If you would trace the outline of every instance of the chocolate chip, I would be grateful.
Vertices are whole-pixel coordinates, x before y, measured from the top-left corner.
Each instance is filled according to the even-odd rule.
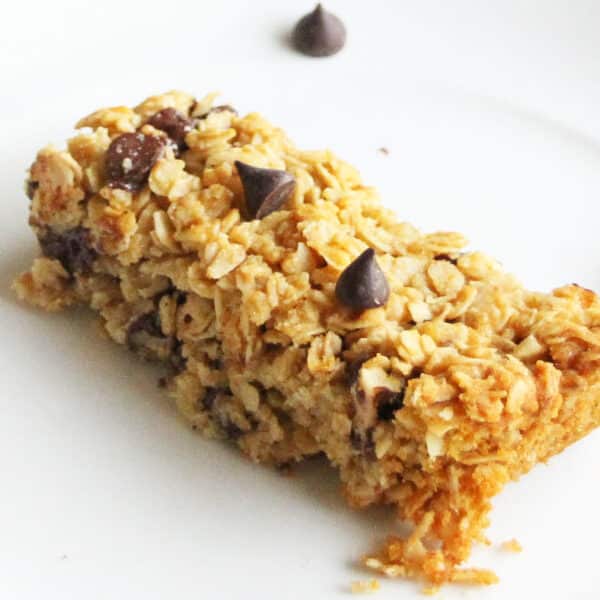
[[[179,374],[185,370],[187,365],[187,358],[183,356],[182,351],[182,342],[178,340],[175,340],[171,353],[169,356],[169,363],[171,367],[175,374]]]
[[[373,432],[371,428],[365,432],[361,432],[353,428],[350,433],[350,443],[353,449],[362,454],[367,458],[371,460],[375,459],[375,445],[373,439]]]
[[[214,405],[216,399],[221,390],[213,387],[208,387],[210,388],[206,388],[205,394],[202,400],[202,405],[205,410],[211,411]]]
[[[251,218],[260,219],[277,210],[284,204],[293,192],[295,187],[295,180],[293,176],[285,171],[255,167],[236,160],[235,164],[243,186],[247,212]]]
[[[362,310],[382,306],[388,301],[390,290],[385,275],[377,263],[374,250],[370,248],[366,250],[343,271],[338,280],[335,290],[336,296],[341,303],[355,310]]]
[[[165,132],[177,147],[180,152],[187,149],[187,145],[185,141],[185,137],[188,132],[192,130],[193,125],[193,121],[180,112],[173,108],[165,108],[152,116],[147,123],[158,129]]]
[[[221,370],[223,367],[223,362],[221,358],[218,357],[213,359],[209,359],[208,364],[211,369],[217,370]]]
[[[346,381],[347,385],[351,387],[356,385],[358,380],[359,373],[362,366],[365,362],[374,356],[374,354],[364,354],[348,363],[346,369]]]
[[[375,401],[377,405],[377,411],[378,419],[384,421],[388,421],[392,419],[396,411],[402,408],[404,404],[404,389],[399,392],[395,392],[388,389],[382,389],[375,395]]]
[[[147,180],[151,169],[154,164],[162,155],[166,142],[163,138],[157,136],[145,135],[141,133],[126,133],[114,138],[107,150],[105,158],[105,175],[108,183],[111,187],[134,191],[141,189]]]
[[[32,180],[28,180],[26,183],[26,193],[27,197],[31,200],[33,200],[35,193],[35,192],[39,187],[39,182]]]
[[[226,112],[230,112],[237,116],[238,114],[237,110],[233,107],[229,105],[220,105],[213,107],[208,111],[200,115],[196,118],[200,120],[205,119],[209,115],[215,113]]]
[[[323,57],[330,56],[341,50],[345,43],[346,37],[345,26],[339,18],[325,10],[319,3],[313,11],[300,19],[293,30],[292,41],[297,50],[304,54],[315,57]]]
[[[183,322],[186,324],[189,324],[193,321],[193,317],[189,314],[185,314],[183,318]]]
[[[456,265],[458,261],[457,260],[456,258],[452,258],[449,254],[443,253],[434,256],[434,260],[445,261],[447,261],[455,265]]]
[[[85,273],[90,271],[93,263],[97,256],[96,252],[91,245],[89,230],[83,227],[76,227],[61,233],[56,233],[50,229],[46,229],[39,238],[39,243],[43,253],[45,256],[59,260],[62,265],[68,273],[73,274],[79,272]]]
[[[140,332],[146,333],[150,336],[164,338],[161,327],[160,318],[158,311],[153,311],[141,315],[132,321],[129,326],[127,332],[128,342],[136,334]]]
[[[231,440],[237,440],[245,432],[234,423],[231,421],[227,420],[220,423],[221,428],[226,437]]]

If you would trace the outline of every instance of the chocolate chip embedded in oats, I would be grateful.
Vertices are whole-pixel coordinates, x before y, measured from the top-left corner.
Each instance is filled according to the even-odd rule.
[[[185,137],[188,132],[192,130],[193,124],[192,120],[180,112],[173,108],[165,108],[152,116],[147,123],[158,129],[165,132],[174,143],[180,152],[188,148],[185,141]]]
[[[237,116],[238,114],[237,110],[233,107],[229,105],[219,105],[213,107],[208,111],[196,117],[199,120],[205,119],[209,115],[215,113],[226,112],[230,112]]]
[[[375,450],[375,444],[373,438],[373,430],[371,429],[364,431],[359,431],[353,428],[350,433],[350,441],[352,448],[370,460],[376,459]]]
[[[201,403],[204,409],[208,411],[212,410],[216,399],[218,395],[221,391],[218,388],[210,387],[206,388],[204,396],[202,399]]]
[[[60,233],[56,233],[50,229],[46,229],[39,237],[39,243],[43,253],[45,256],[59,260],[62,265],[68,273],[73,274],[79,272],[85,273],[90,271],[93,263],[97,256],[96,252],[91,245],[90,233],[89,230],[83,227],[76,227]]]
[[[173,361],[177,359],[177,342],[173,337],[164,335],[162,330],[160,318],[158,311],[154,310],[143,314],[132,320],[127,329],[126,342],[129,348],[134,351],[140,356],[148,360],[160,360],[168,363],[174,366]]]
[[[182,349],[182,344],[179,340],[175,340],[171,353],[169,357],[169,364],[176,375],[184,371],[187,365],[187,358],[183,356]]]
[[[222,430],[227,439],[234,441],[238,439],[243,435],[244,431],[236,424],[229,420],[224,420],[219,423]]]
[[[345,43],[346,37],[345,26],[339,18],[325,10],[319,3],[312,12],[301,18],[294,28],[292,35],[292,41],[297,50],[307,55],[315,57],[323,57],[330,56],[341,50]]]
[[[443,254],[438,254],[434,256],[434,260],[441,261],[447,261],[453,264],[454,265],[456,265],[459,259],[451,257],[450,255],[446,253],[441,253]]]
[[[146,135],[139,133],[125,133],[113,139],[107,150],[105,158],[105,176],[109,185],[113,187],[133,191],[141,189],[147,180],[151,169],[155,163],[162,155],[166,142],[162,137]]]
[[[377,263],[374,250],[370,248],[366,250],[345,269],[340,276],[336,285],[335,292],[337,299],[346,306],[355,310],[363,310],[383,306],[388,300],[390,291],[386,277]]]
[[[363,364],[375,355],[371,353],[366,353],[362,355],[347,363],[345,375],[346,382],[351,388],[357,384],[360,370]]]
[[[27,197],[31,200],[33,200],[35,193],[35,192],[39,187],[39,182],[37,181],[31,180],[27,180],[25,189]]]
[[[280,170],[259,168],[239,161],[234,162],[241,180],[244,191],[247,212],[251,218],[260,219],[277,210],[286,202],[293,192],[295,187],[295,180],[293,176],[285,171]]]
[[[404,406],[404,389],[399,392],[387,389],[380,389],[375,396],[375,402],[377,406],[377,415],[379,420],[388,421],[392,419],[396,411],[400,409]]]
[[[152,312],[146,313],[139,316],[130,323],[127,334],[128,338],[128,344],[131,340],[138,332],[143,332],[152,337],[165,337],[162,331],[159,314],[156,310]]]

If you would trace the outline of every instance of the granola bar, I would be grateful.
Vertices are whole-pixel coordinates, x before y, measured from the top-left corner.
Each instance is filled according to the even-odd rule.
[[[483,541],[492,497],[506,484],[589,432],[600,421],[600,303],[595,293],[572,284],[545,295],[526,290],[493,260],[478,252],[464,252],[465,238],[457,233],[422,233],[380,205],[376,192],[363,184],[356,170],[327,151],[309,152],[297,149],[284,133],[255,113],[240,117],[231,106],[213,106],[214,94],[198,101],[183,92],[172,92],[150,98],[134,108],[122,106],[98,110],[76,124],[83,131],[68,141],[66,150],[47,147],[40,151],[29,172],[30,221],[43,253],[13,285],[20,298],[50,311],[81,303],[96,311],[108,336],[143,356],[169,365],[163,384],[191,425],[210,436],[231,439],[254,461],[284,466],[321,452],[338,468],[347,502],[359,508],[380,502],[394,506],[399,518],[415,524],[408,539],[391,538],[378,554],[364,558],[366,565],[384,574],[424,578],[435,585],[451,581],[490,583],[496,579],[491,572],[461,567],[475,541]]]

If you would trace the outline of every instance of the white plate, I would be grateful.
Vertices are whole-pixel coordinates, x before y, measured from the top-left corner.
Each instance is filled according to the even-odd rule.
[[[0,126],[3,163],[1,185],[0,317],[2,325],[0,404],[0,598],[12,599],[297,598],[345,598],[351,581],[370,576],[354,567],[359,555],[394,527],[390,513],[381,509],[355,513],[343,506],[334,472],[319,464],[308,465],[290,479],[249,463],[224,444],[209,442],[188,430],[156,387],[156,371],[96,335],[86,314],[45,315],[18,304],[8,289],[10,280],[35,255],[35,243],[26,226],[27,202],[22,192],[23,174],[38,148],[50,141],[61,144],[78,117],[102,105],[137,102],[147,95],[178,87],[200,94],[217,88],[242,111],[261,110],[306,148],[328,146],[361,167],[365,180],[379,187],[387,204],[423,229],[457,229],[469,235],[473,246],[493,254],[534,289],[547,289],[570,281],[600,289],[600,79],[600,5],[593,2],[436,2],[412,3],[329,1],[350,29],[348,46],[338,57],[319,61],[297,56],[282,45],[282,35],[311,2],[198,2],[138,5],[112,0],[94,4],[58,1],[41,4],[27,1],[12,4],[2,23]],[[441,598],[597,598],[600,580],[597,562],[600,438],[593,434],[503,492],[496,500],[489,536],[496,543],[517,536],[525,550],[517,557],[494,548],[477,550],[472,563],[497,569],[502,584],[486,589],[444,588]],[[411,582],[383,581],[379,598],[411,597],[420,587]],[[388,157],[376,151],[387,146]]]

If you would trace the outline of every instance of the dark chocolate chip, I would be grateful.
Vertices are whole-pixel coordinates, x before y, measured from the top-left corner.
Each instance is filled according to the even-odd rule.
[[[226,413],[224,409],[233,398],[227,389],[212,387],[208,387],[205,391],[204,395],[200,402],[202,407],[207,411],[211,413],[211,419],[220,429],[226,437],[231,440],[236,440],[245,433],[239,426],[234,423]]]
[[[35,193],[35,192],[39,187],[39,182],[32,180],[28,180],[26,183],[26,193],[27,197],[31,200],[33,200]]]
[[[153,311],[141,315],[132,321],[129,326],[127,332],[128,341],[130,342],[133,337],[136,333],[143,332],[153,337],[165,338],[161,328],[160,317],[158,311]]]
[[[235,165],[243,185],[247,212],[251,218],[260,219],[277,210],[286,202],[293,192],[295,187],[295,180],[293,176],[285,171],[260,168],[236,161]]]
[[[402,408],[404,404],[404,389],[399,392],[397,392],[387,389],[382,389],[375,395],[375,400],[377,404],[377,411],[378,419],[384,421],[388,421],[392,419],[396,411]]]
[[[108,183],[111,187],[134,191],[141,189],[147,180],[151,169],[162,154],[167,141],[162,137],[147,135],[140,133],[126,133],[114,138],[107,150],[105,158],[105,175]]]
[[[353,449],[372,461],[375,457],[375,445],[373,439],[373,432],[371,428],[365,432],[361,432],[353,428],[350,433],[350,443]]]
[[[211,359],[208,361],[209,367],[215,370],[221,370],[223,367],[223,362],[221,358],[214,358],[216,359]]]
[[[346,371],[346,381],[349,386],[354,386],[357,382],[359,373],[362,366],[365,362],[374,356],[373,354],[364,354],[355,359],[351,362],[347,364]]]
[[[324,57],[333,55],[343,48],[346,38],[345,26],[339,18],[325,10],[319,3],[313,11],[300,19],[293,30],[292,41],[295,48],[303,54],[315,57]]]
[[[336,296],[341,303],[355,310],[362,310],[382,306],[388,301],[390,290],[385,275],[377,263],[374,250],[370,248],[366,250],[343,271],[338,280],[335,290]]]
[[[234,422],[228,420],[220,423],[221,428],[227,439],[236,441],[235,440],[239,439],[244,432]]]
[[[173,347],[169,356],[169,363],[171,367],[175,374],[179,374],[185,370],[187,365],[187,358],[183,356],[182,351],[182,342],[178,340],[175,340]]]
[[[56,233],[50,229],[46,229],[39,238],[40,247],[45,256],[59,260],[66,271],[72,275],[78,272],[86,273],[90,271],[93,263],[97,256],[96,252],[91,245],[90,234],[89,230],[83,227],[76,227],[61,233]]]
[[[183,318],[183,322],[186,324],[190,324],[193,320],[193,319],[192,315],[188,314],[185,314]]]
[[[213,387],[208,387],[206,390],[203,398],[201,402],[204,409],[208,411],[211,411],[214,405],[216,399],[221,390]]]
[[[220,105],[213,107],[207,112],[200,115],[196,118],[200,120],[205,119],[209,115],[215,113],[226,112],[230,112],[237,116],[238,114],[237,110],[233,107],[229,105]]]
[[[456,258],[452,258],[449,254],[443,253],[434,256],[434,260],[447,261],[455,265],[457,264],[457,260]]]
[[[157,129],[165,132],[177,147],[180,152],[187,149],[187,145],[185,141],[185,137],[188,132],[192,130],[193,124],[192,120],[180,112],[173,108],[166,108],[154,114],[149,120],[148,123]]]

